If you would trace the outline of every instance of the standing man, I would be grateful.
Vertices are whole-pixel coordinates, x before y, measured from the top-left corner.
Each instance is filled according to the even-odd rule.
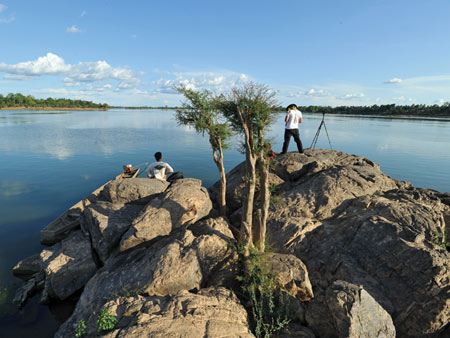
[[[162,180],[166,180],[167,175],[174,172],[173,168],[167,163],[163,162],[162,161],[162,153],[157,151],[154,155],[156,162],[152,163],[146,170],[146,174],[148,178],[156,178]]]
[[[295,141],[297,145],[298,151],[299,153],[303,153],[303,148],[302,143],[299,136],[298,124],[302,122],[302,113],[300,112],[295,104],[290,104],[287,108],[287,113],[285,119],[285,128],[284,141],[282,150],[282,154],[287,152],[291,136],[293,136]]]

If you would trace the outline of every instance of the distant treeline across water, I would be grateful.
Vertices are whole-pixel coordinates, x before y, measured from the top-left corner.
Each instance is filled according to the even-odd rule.
[[[300,111],[306,113],[344,114],[351,115],[376,115],[380,116],[384,115],[391,116],[416,116],[439,117],[450,117],[450,103],[447,102],[442,105],[425,105],[421,104],[405,105],[388,104],[386,105],[358,106],[341,106],[337,107],[323,106],[299,106]],[[285,111],[285,107],[277,107],[276,111]]]
[[[100,109],[107,109],[109,104],[100,104],[94,103],[90,101],[80,100],[74,100],[61,98],[57,99],[52,98],[42,99],[37,99],[30,95],[26,96],[20,93],[14,94],[11,93],[5,96],[0,93],[0,109],[3,108],[63,108]]]

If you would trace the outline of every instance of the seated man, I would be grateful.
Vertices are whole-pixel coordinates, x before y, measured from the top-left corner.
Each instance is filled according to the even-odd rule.
[[[167,175],[171,173],[173,173],[173,169],[168,163],[162,162],[162,153],[157,151],[154,155],[156,160],[157,161],[153,163],[146,169],[146,173],[147,177],[152,178],[156,178],[162,180],[166,180]]]

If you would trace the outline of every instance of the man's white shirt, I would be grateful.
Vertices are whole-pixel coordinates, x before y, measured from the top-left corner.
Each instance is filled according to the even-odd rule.
[[[291,109],[287,114],[286,116],[288,117],[288,121],[286,122],[285,129],[298,129],[299,120],[302,118],[302,114],[299,110],[293,109]]]
[[[146,170],[147,177],[152,178],[156,178],[161,180],[165,180],[165,175],[168,174],[173,173],[173,168],[167,163],[161,161],[159,162],[155,162],[150,165]]]

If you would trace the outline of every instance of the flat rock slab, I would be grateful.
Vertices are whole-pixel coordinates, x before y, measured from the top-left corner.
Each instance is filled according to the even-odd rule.
[[[105,186],[100,195],[100,199],[108,201],[112,203],[128,203],[130,202],[140,204],[146,204],[158,194],[166,190],[170,183],[161,180],[144,178],[127,178],[129,179],[118,180],[114,180],[110,182]]]

